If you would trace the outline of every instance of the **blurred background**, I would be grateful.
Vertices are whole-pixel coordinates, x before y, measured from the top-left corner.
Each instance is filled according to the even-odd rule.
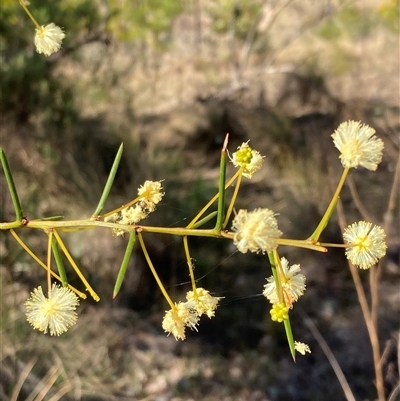
[[[61,51],[47,58],[34,52],[34,26],[16,0],[2,0],[0,24],[1,70],[1,144],[7,155],[26,216],[30,219],[62,214],[67,219],[85,218],[93,214],[120,142],[124,142],[124,154],[106,210],[120,206],[136,196],[138,186],[146,180],[163,180],[166,195],[157,209],[143,224],[166,226],[185,226],[217,191],[220,149],[227,132],[230,152],[246,140],[265,157],[264,167],[250,180],[243,181],[236,208],[268,207],[278,214],[279,225],[286,238],[306,238],[312,233],[330,200],[342,169],[330,136],[341,122],[351,119],[372,125],[385,143],[384,158],[376,173],[361,169],[352,171],[341,197],[349,224],[367,215],[378,225],[389,217],[391,221],[381,283],[380,334],[385,384],[388,396],[399,383],[399,203],[391,216],[386,213],[399,151],[400,118],[399,77],[399,1],[287,0],[64,0],[60,2],[30,1],[30,10],[41,25],[54,22],[65,29],[66,36]],[[310,318],[332,350],[357,400],[376,399],[370,342],[343,251],[330,250],[328,255],[281,247],[279,252],[293,264],[300,263],[307,278],[307,290],[290,315],[295,339],[309,344],[313,352],[292,362],[283,327],[269,320],[269,303],[261,296],[264,280],[272,274],[265,256],[238,253],[229,241],[190,238],[190,245],[199,285],[224,298],[213,320],[201,320],[198,333],[190,331],[184,343],[163,334],[161,323],[167,304],[156,286],[140,250],[135,250],[120,295],[112,301],[112,291],[127,240],[102,229],[63,235],[75,260],[100,296],[102,302],[82,301],[77,325],[57,339],[33,331],[25,319],[23,304],[35,286],[46,285],[46,273],[20,248],[10,235],[1,233],[1,360],[0,399],[38,401],[207,400],[211,401],[346,400],[343,390],[307,323]],[[174,300],[179,301],[190,288],[181,239],[170,236],[145,235],[146,244],[154,264]],[[45,260],[47,238],[42,232],[18,232],[39,257]],[[11,221],[15,218],[5,179],[2,175],[0,221]],[[322,237],[325,242],[343,241],[335,214]],[[85,290],[69,269],[70,283]],[[368,289],[368,271],[359,274]]]

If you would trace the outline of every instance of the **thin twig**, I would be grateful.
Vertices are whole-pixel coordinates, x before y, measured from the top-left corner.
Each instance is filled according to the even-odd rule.
[[[398,191],[400,184],[400,152],[399,152],[397,161],[396,166],[395,175],[394,173],[393,183],[389,197],[388,205],[385,213],[384,218],[383,228],[386,234],[388,235],[390,231],[390,226],[392,222],[393,218],[393,214],[396,207],[397,199],[399,195],[399,191]],[[378,272],[377,279],[379,279],[381,274],[382,268],[378,265]]]
[[[398,366],[397,366],[399,374],[398,383],[396,387],[393,390],[388,399],[388,401],[395,401],[399,399],[397,396],[400,395],[400,331],[398,332],[397,345],[397,362]]]
[[[397,359],[399,376],[397,385],[393,390],[388,399],[388,401],[394,401],[398,400],[398,397],[397,397],[400,393],[400,331],[398,332],[397,345]]]
[[[374,222],[374,221],[370,215],[362,202],[360,198],[352,176],[350,174],[347,178],[347,183],[350,190],[351,196],[354,203],[357,209],[365,221]]]
[[[377,327],[374,323],[364,290],[361,281],[357,267],[350,262],[348,263],[356,291],[357,295],[367,329],[371,345],[375,372],[376,386],[379,401],[385,401],[384,385],[382,369],[380,361],[381,360],[379,342]],[[340,200],[337,205],[338,219],[342,232],[347,225],[343,206]],[[375,266],[373,266],[369,269],[374,273]]]
[[[309,329],[321,348],[328,360],[341,386],[347,400],[348,401],[357,401],[338,362],[332,351],[320,332],[312,320],[304,311],[300,311],[304,322]]]
[[[388,401],[395,401],[399,399],[397,396],[400,395],[400,331],[398,332],[397,347],[397,359],[399,376],[397,385],[393,390],[388,399]]]

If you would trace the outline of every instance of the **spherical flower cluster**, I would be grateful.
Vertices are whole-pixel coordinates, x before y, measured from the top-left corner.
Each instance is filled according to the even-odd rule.
[[[40,286],[33,291],[30,297],[25,303],[27,320],[34,328],[45,333],[50,332],[50,335],[60,335],[65,332],[76,323],[77,319],[76,307],[79,305],[79,299],[71,290],[65,287],[60,287],[53,283],[46,299]]]
[[[48,24],[48,25],[37,28],[34,40],[36,50],[39,54],[44,53],[47,57],[56,52],[60,49],[62,41],[65,37],[65,35],[62,29],[53,23]]]
[[[336,147],[341,153],[340,157],[343,167],[347,168],[362,166],[372,171],[376,170],[378,165],[382,159],[382,153],[384,146],[383,140],[375,136],[375,130],[367,125],[363,125],[359,122],[352,121],[342,122],[332,136],[333,140]]]
[[[166,312],[162,324],[164,331],[170,334],[172,333],[177,341],[179,339],[183,340],[186,338],[185,333],[185,327],[189,327],[193,329],[197,330],[196,326],[199,320],[199,316],[192,307],[193,307],[193,304],[185,302],[175,303],[174,308],[173,308]]]
[[[185,328],[188,327],[193,330],[197,330],[196,326],[202,314],[206,314],[210,318],[214,316],[218,303],[221,298],[211,296],[208,291],[202,288],[197,288],[195,292],[189,291],[186,297],[188,302],[183,302],[175,303],[174,307],[168,311],[167,310],[163,320],[162,326],[165,332],[169,334],[173,334],[177,341],[179,339],[183,340],[186,338],[185,333]]]
[[[303,355],[305,355],[306,352],[311,353],[311,351],[308,345],[304,343],[296,341],[294,343],[294,347],[296,351]]]
[[[378,262],[386,253],[387,246],[385,242],[385,238],[386,236],[384,230],[378,226],[373,226],[371,222],[360,221],[349,226],[345,229],[343,234],[344,242],[350,246],[346,250],[346,256],[354,265],[358,266],[362,269],[367,269]]]
[[[267,208],[263,209],[259,208],[251,212],[241,209],[236,215],[232,223],[232,230],[235,232],[233,240],[239,251],[245,253],[248,251],[257,253],[271,251],[277,248],[277,239],[283,234],[278,228],[277,221],[273,212]]]
[[[125,209],[122,209],[120,213],[115,213],[111,215],[106,217],[105,220],[107,222],[109,221],[124,225],[133,225],[137,223],[148,216],[148,214],[138,203],[133,206]],[[116,236],[124,236],[125,230],[113,228],[113,234]]]
[[[272,307],[270,311],[271,317],[272,320],[280,323],[287,319],[288,319],[289,315],[288,314],[289,308],[284,305],[286,304],[282,303],[277,303],[272,306]]]
[[[121,211],[121,217],[119,221],[120,224],[135,224],[143,219],[147,217],[148,213],[146,213],[142,207],[138,204],[137,204],[132,207],[130,207]]]
[[[138,190],[138,194],[141,198],[141,202],[145,203],[146,207],[150,212],[154,211],[155,207],[161,200],[164,194],[162,186],[160,181],[151,181],[147,180]]]
[[[289,267],[289,263],[286,258],[282,257],[280,261],[282,269],[276,270],[283,273],[279,277],[279,278],[283,293],[285,304],[292,309],[293,303],[297,301],[299,297],[303,295],[306,287],[305,283],[306,277],[300,273],[300,265],[296,264]],[[267,279],[267,283],[264,287],[263,295],[273,304],[280,302],[273,275]]]
[[[241,145],[236,152],[234,152],[230,158],[231,161],[235,167],[242,168],[242,172],[243,176],[251,179],[255,172],[257,172],[261,167],[263,163],[263,158],[259,152],[251,148],[247,142]]]
[[[123,209],[120,213],[115,213],[105,218],[105,221],[110,221],[125,225],[134,225],[145,218],[156,209],[156,205],[160,202],[164,194],[162,191],[162,186],[160,181],[152,182],[154,181],[146,181],[138,190],[138,194],[140,198],[139,202],[134,205],[134,206]],[[115,236],[122,236],[125,231],[121,229],[112,229]]]
[[[189,291],[186,297],[188,302],[192,302],[194,304],[194,308],[199,316],[206,314],[210,318],[214,317],[216,309],[221,298],[219,297],[214,297],[209,294],[209,291],[202,288],[197,288],[195,294],[193,291]]]

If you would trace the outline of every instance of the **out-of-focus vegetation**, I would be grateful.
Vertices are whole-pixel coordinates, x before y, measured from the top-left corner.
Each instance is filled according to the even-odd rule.
[[[138,186],[146,179],[165,179],[166,200],[149,219],[149,224],[183,225],[216,191],[220,150],[225,133],[229,131],[231,152],[246,139],[267,158],[262,171],[252,181],[244,183],[238,207],[268,207],[280,214],[279,225],[287,236],[307,237],[324,210],[340,166],[329,136],[341,121],[351,118],[372,125],[385,142],[385,157],[378,171],[371,175],[358,170],[352,179],[375,222],[382,222],[399,149],[399,62],[398,57],[399,1],[266,1],[196,0],[189,2],[152,0],[120,1],[68,0],[57,2],[31,1],[29,8],[41,25],[54,22],[65,29],[66,37],[60,52],[48,58],[34,52],[34,27],[16,0],[2,0],[0,24],[1,145],[6,151],[26,213],[31,218],[62,214],[72,218],[92,213],[121,140],[126,148],[110,201],[110,209],[135,197]],[[189,242],[196,259],[196,274],[217,296],[226,296],[215,319],[202,323],[200,333],[181,344],[163,335],[160,324],[165,306],[140,252],[134,255],[120,298],[111,301],[111,293],[125,244],[105,231],[72,234],[66,239],[84,273],[103,298],[100,304],[81,307],[79,325],[64,336],[54,340],[32,331],[25,321],[23,303],[34,286],[44,283],[46,274],[7,236],[1,236],[2,333],[1,398],[13,400],[33,400],[40,392],[45,400],[129,400],[133,399],[198,400],[344,400],[343,392],[321,350],[300,316],[294,317],[294,328],[303,341],[310,343],[313,353],[292,365],[281,327],[269,321],[267,302],[259,296],[270,271],[262,258],[234,253],[229,243],[194,239]],[[288,258],[304,268],[308,289],[300,306],[313,318],[338,360],[357,399],[374,399],[373,370],[367,337],[343,254],[331,251],[329,259],[308,252],[288,252]],[[389,234],[389,250],[382,280],[381,341],[386,353],[383,361],[388,395],[398,383],[397,367],[399,248],[398,216],[394,218]],[[177,299],[185,291],[188,278],[181,245],[172,237],[153,236],[148,246],[159,274]],[[2,176],[0,220],[12,220],[12,208]],[[30,246],[45,259],[45,237],[39,234],[25,238]],[[346,190],[342,197],[351,221],[359,218],[359,210],[353,206],[351,190]],[[325,241],[341,238],[335,223],[327,229]]]

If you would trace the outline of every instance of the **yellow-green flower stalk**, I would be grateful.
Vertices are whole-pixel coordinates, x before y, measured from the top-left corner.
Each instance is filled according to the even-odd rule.
[[[73,268],[90,294],[94,300],[98,302],[100,298],[90,285],[75,262],[65,245],[60,236],[56,230],[53,230],[53,234],[57,242]]]
[[[34,38],[34,42],[36,50],[39,54],[43,54],[49,56],[54,53],[58,51],[61,47],[62,41],[65,37],[65,34],[61,28],[53,23],[50,23],[45,26],[38,23],[32,14],[27,7],[27,1],[21,0],[19,2],[36,27],[36,33]]]
[[[43,268],[47,271],[49,271],[47,267],[37,256],[22,240],[15,232],[13,229],[9,229],[10,232],[15,239],[26,252]],[[86,294],[83,293],[78,290],[72,286],[73,285],[68,284],[68,288],[79,296],[80,298],[85,299],[87,298]],[[61,277],[59,276],[54,272],[50,270],[50,274],[59,281],[61,282],[63,281]]]

